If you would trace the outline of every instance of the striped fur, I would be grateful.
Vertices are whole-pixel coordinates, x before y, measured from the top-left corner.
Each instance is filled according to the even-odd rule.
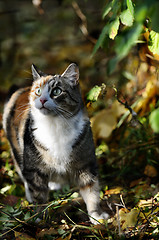
[[[71,64],[62,75],[46,75],[32,66],[32,70],[34,81],[31,87],[24,88],[20,89],[13,93],[9,100],[5,105],[3,117],[3,125],[8,139],[10,143],[12,155],[16,166],[17,171],[24,183],[27,198],[29,202],[45,203],[48,199],[49,187],[53,181],[58,186],[67,182],[73,183],[79,186],[81,194],[87,206],[88,213],[92,222],[97,223],[92,217],[99,219],[108,217],[108,214],[102,212],[99,206],[99,196],[97,170],[95,154],[90,123],[84,108],[79,88],[79,73],[76,64]]]

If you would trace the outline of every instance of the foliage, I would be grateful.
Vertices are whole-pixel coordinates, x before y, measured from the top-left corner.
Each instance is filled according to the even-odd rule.
[[[122,1],[112,0],[107,3],[104,9],[103,14],[103,18],[106,23],[93,50],[94,55],[98,49],[102,46],[107,51],[113,39],[114,41],[112,49],[115,55],[109,62],[108,67],[108,72],[111,73],[115,70],[116,64],[125,57],[127,56],[133,46],[138,42],[140,43],[140,38],[142,41],[141,35],[145,30],[144,26],[145,28],[148,24],[149,32],[150,30],[148,41],[148,46],[151,52],[154,54],[158,53],[158,35],[159,29],[157,26],[158,21],[157,17],[157,12],[159,8],[159,3],[155,0],[150,1],[148,0],[144,1],[120,0]]]

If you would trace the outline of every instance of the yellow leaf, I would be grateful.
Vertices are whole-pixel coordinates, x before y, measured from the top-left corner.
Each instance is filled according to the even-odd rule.
[[[142,208],[141,207],[143,208],[148,207],[152,207],[153,201],[152,197],[151,199],[146,200],[142,200],[141,198],[140,202],[139,200],[138,207]]]
[[[46,234],[47,235],[55,234],[55,235],[59,233],[57,232],[59,231],[55,230],[56,229],[52,227],[49,229],[45,229],[45,228],[40,231],[37,235],[38,240],[39,238],[43,238]]]
[[[139,101],[137,105],[134,110],[136,111],[134,112],[140,112],[140,115],[142,115],[146,112],[150,110],[150,105],[151,105],[155,106],[156,102],[156,96],[158,96],[159,94],[159,84],[157,79],[153,78],[149,80],[146,86],[145,90],[142,95],[142,97]]]
[[[126,229],[130,227],[135,227],[136,223],[137,223],[137,219],[139,211],[140,210],[135,209],[135,208],[128,212],[128,210],[126,210],[122,208],[122,209],[119,210],[119,219],[122,230]]]
[[[98,139],[106,139],[110,136],[112,132],[115,128],[117,124],[117,120],[120,115],[126,112],[126,110],[124,106],[122,105],[117,101],[115,101],[112,105],[111,109],[105,109],[101,111],[95,116],[91,119],[92,128],[93,134],[95,141]]]
[[[14,231],[16,232],[14,232],[15,236],[15,239],[18,240],[37,240],[35,238],[31,237],[28,235],[24,233]]]
[[[122,189],[122,187],[118,187],[108,190],[106,190],[105,194],[110,195],[114,194],[118,194],[121,193]]]

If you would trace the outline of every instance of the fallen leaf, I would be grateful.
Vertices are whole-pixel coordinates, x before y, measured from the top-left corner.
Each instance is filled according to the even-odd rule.
[[[145,168],[144,173],[146,176],[151,177],[156,177],[158,174],[157,170],[156,169],[156,168],[151,165],[147,165]]]
[[[112,132],[115,128],[117,124],[117,120],[122,114],[126,112],[126,110],[124,106],[122,105],[117,101],[115,101],[110,109],[105,109],[101,111],[96,115],[92,118],[91,117],[91,122],[93,134],[95,141],[98,139],[106,139],[110,136]]]
[[[141,181],[142,183],[142,178],[135,180],[130,183],[130,188],[134,187],[140,184]]]
[[[14,232],[15,236],[15,239],[18,240],[36,240],[36,239],[24,233],[14,231],[16,232]]]
[[[19,199],[19,198],[13,195],[9,195],[5,197],[3,201],[4,204],[7,205],[13,206],[16,205]]]
[[[159,96],[159,83],[157,79],[157,78],[152,77],[152,80],[151,77],[147,84],[145,90],[142,94],[142,97],[138,102],[135,108],[134,109],[135,112],[140,112],[140,114],[141,116],[145,114],[145,112],[150,111],[150,105],[151,105],[155,106],[157,99],[156,97]]]
[[[55,228],[51,227],[50,229],[46,229],[46,228],[43,229],[36,235],[38,239],[41,238],[43,238],[45,235],[58,234],[58,232]]]
[[[148,207],[152,207],[153,203],[153,198],[146,200],[140,200],[138,204],[138,207],[141,208],[142,207],[143,208]]]
[[[109,190],[106,190],[105,193],[107,195],[117,194],[122,193],[120,192],[124,189],[121,187],[117,187]]]
[[[117,224],[118,226],[118,220],[120,223],[120,227],[121,225],[122,230],[124,230],[131,227],[135,227],[135,224],[136,226],[139,210],[135,208],[133,208],[130,212],[128,209],[122,208],[119,211],[119,219],[114,222],[116,226]]]

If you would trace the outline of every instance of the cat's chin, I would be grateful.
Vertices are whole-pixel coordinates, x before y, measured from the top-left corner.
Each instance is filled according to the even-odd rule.
[[[45,108],[40,108],[42,109],[39,109],[41,113],[45,115],[48,115],[52,112],[50,110]]]
[[[58,115],[53,111],[43,107],[44,108],[40,108],[39,110],[42,114],[46,116],[49,115],[54,116],[54,117]]]

